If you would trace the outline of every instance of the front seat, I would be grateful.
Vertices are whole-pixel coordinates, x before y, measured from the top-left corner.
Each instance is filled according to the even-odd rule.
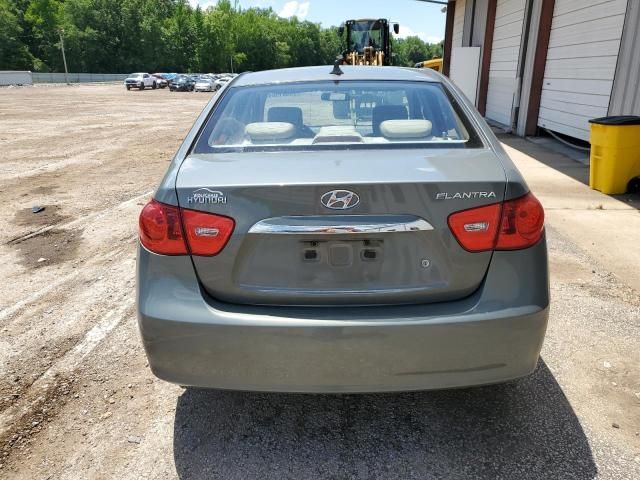
[[[380,105],[373,108],[372,115],[372,122],[373,136],[378,137],[382,136],[380,129],[380,126],[383,121],[390,120],[399,120],[408,119],[408,111],[406,107],[402,105]]]
[[[311,138],[315,136],[312,130],[305,126],[303,122],[303,116],[302,109],[298,107],[270,107],[267,113],[267,122],[285,122],[293,124],[295,126],[298,133],[297,137],[304,137]]]

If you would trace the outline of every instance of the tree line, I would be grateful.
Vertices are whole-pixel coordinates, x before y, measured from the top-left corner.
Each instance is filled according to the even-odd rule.
[[[338,36],[337,27],[324,28],[313,22],[281,18],[270,8],[235,9],[229,0],[222,0],[206,9],[194,8],[185,0],[0,0],[0,70],[27,70],[49,72],[64,72],[60,42],[64,42],[69,72],[122,73],[135,71],[194,72],[215,72],[230,71],[232,63],[235,71],[253,71],[285,67],[330,64],[344,48],[344,41]],[[416,36],[394,40],[394,65],[413,66],[416,62],[442,56],[442,43],[428,45]]]

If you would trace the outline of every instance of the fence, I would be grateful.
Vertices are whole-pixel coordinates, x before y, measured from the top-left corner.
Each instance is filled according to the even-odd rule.
[[[113,82],[122,81],[130,75],[128,74],[107,74],[85,73],[68,73],[68,82],[73,83],[107,82]],[[36,72],[32,73],[33,83],[63,83],[66,81],[64,73],[49,73]]]
[[[123,81],[130,74],[110,74],[88,73],[68,73],[68,81],[63,73],[52,73],[21,71],[0,71],[0,85],[30,85],[34,83],[64,83],[67,81],[71,83],[111,82],[116,82]]]
[[[0,85],[29,85],[33,84],[31,72],[27,71],[0,71]]]

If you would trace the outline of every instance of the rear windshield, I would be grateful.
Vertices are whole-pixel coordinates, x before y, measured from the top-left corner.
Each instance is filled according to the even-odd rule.
[[[231,88],[226,92],[207,121],[195,145],[194,153],[208,153],[228,151],[266,151],[291,149],[296,150],[417,147],[464,148],[482,147],[482,143],[457,103],[439,82],[367,82],[343,81],[269,85]]]

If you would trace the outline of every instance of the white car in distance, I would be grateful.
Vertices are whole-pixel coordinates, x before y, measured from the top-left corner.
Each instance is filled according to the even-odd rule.
[[[129,90],[132,88],[138,88],[139,90],[143,90],[148,87],[155,89],[157,88],[157,79],[148,73],[139,72],[132,74],[124,80],[124,84],[127,90]]]
[[[200,77],[196,82],[194,88],[195,92],[209,92],[213,91],[217,89],[214,85],[214,81],[208,77]]]

